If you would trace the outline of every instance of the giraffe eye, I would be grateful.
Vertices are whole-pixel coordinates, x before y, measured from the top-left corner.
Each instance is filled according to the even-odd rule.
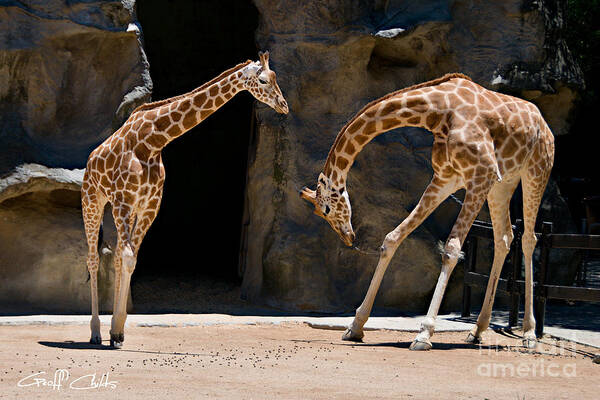
[[[261,77],[259,75],[258,79],[259,83],[265,85],[263,84],[267,84],[267,81]]]

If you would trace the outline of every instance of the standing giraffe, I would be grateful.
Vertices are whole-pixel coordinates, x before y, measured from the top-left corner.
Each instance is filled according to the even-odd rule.
[[[487,197],[494,233],[494,258],[483,306],[476,325],[467,337],[467,342],[478,342],[489,324],[498,278],[513,238],[509,214],[509,201],[520,180],[523,186],[524,232],[522,244],[525,261],[526,283],[524,329],[524,345],[535,348],[536,343],[533,305],[532,255],[536,241],[534,227],[538,208],[553,165],[554,147],[553,135],[535,105],[523,100],[488,90],[476,84],[463,74],[449,74],[443,77],[394,92],[368,104],[345,125],[337,136],[330,150],[315,190],[304,188],[301,193],[302,197],[314,204],[316,214],[326,220],[347,246],[351,246],[355,237],[351,223],[351,208],[346,185],[347,175],[357,155],[367,143],[380,134],[395,128],[409,126],[426,128],[433,133],[432,163],[434,175],[416,207],[403,222],[387,235],[381,247],[377,267],[364,300],[357,310],[354,320],[343,335],[344,340],[360,341],[364,335],[363,327],[370,314],[374,300],[386,268],[399,245],[443,200],[459,189],[466,188],[463,205],[443,250],[441,271],[427,315],[414,342],[409,346],[413,350],[427,350],[432,347],[430,339],[434,331],[435,321],[448,280],[459,258],[464,239]]]
[[[135,268],[138,250],[146,233],[159,211],[165,176],[161,155],[162,149],[169,143],[204,120],[239,92],[247,90],[258,100],[268,105],[279,113],[288,114],[288,106],[277,84],[275,72],[270,70],[268,52],[259,52],[260,62],[247,61],[230,69],[191,92],[164,100],[143,105],[134,110],[124,125],[108,138],[90,154],[82,186],[82,209],[88,248],[87,264],[90,276],[92,311],[90,343],[101,344],[100,324],[98,313],[97,278],[99,259],[97,248],[99,232],[106,202],[110,202],[118,236],[115,261],[115,284],[113,312],[110,334],[111,346],[121,347],[124,340],[124,326],[126,318],[126,306],[131,276]]]

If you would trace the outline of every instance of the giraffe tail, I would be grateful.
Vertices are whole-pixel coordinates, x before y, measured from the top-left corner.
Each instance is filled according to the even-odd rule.
[[[103,230],[103,223],[101,222],[100,224],[98,236],[97,248],[99,255],[99,257],[102,257],[102,252],[101,250],[103,242],[103,235],[104,237]]]

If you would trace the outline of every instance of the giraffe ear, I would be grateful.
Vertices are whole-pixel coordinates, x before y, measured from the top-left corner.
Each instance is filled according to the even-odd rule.
[[[327,177],[326,177],[324,173],[320,173],[318,179],[319,182],[327,189],[329,189],[331,186],[331,180]]]
[[[316,192],[306,187],[305,187],[300,191],[300,196],[304,199],[310,202],[315,206],[316,206]]]
[[[263,68],[268,69],[269,59],[269,53],[270,52],[266,51],[265,52],[259,51],[259,56],[260,62]]]

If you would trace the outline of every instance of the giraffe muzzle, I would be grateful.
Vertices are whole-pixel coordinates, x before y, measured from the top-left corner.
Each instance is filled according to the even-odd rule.
[[[277,107],[276,111],[282,114],[287,114],[289,113],[289,109],[286,101],[284,100],[278,100],[277,103]]]
[[[353,232],[347,232],[340,234],[340,236],[343,242],[349,247],[353,247],[353,243],[355,239],[355,233]]]

